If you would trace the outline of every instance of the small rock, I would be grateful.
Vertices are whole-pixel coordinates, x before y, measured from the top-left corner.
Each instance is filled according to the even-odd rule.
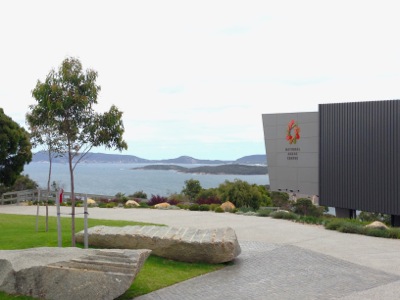
[[[125,204],[125,206],[136,207],[140,206],[141,205],[134,200],[128,200]]]
[[[165,203],[160,203],[153,206],[156,208],[167,208],[171,205],[169,203],[163,202]]]

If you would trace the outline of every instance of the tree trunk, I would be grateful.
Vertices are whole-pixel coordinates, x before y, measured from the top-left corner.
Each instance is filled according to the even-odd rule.
[[[49,155],[49,171],[47,185],[47,190],[46,207],[46,230],[44,231],[48,232],[48,200],[50,192],[50,185],[52,170],[52,155],[50,149],[48,153]]]
[[[69,166],[70,174],[71,194],[71,225],[72,237],[71,235],[72,243],[72,247],[75,247],[76,244],[75,239],[75,203],[74,184],[74,176],[73,172],[74,172],[72,161],[73,157],[71,151],[71,149],[69,149],[69,154],[68,152],[69,158]]]

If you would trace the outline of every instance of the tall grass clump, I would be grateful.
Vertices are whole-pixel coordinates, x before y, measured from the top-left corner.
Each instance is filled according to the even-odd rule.
[[[278,219],[297,220],[299,217],[295,213],[287,211],[281,210],[279,210],[277,211],[273,212],[269,215],[273,218]]]

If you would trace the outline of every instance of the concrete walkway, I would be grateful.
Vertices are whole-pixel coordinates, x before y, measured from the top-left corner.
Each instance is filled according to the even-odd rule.
[[[159,223],[171,226],[209,228],[231,226],[235,231],[242,248],[242,254],[229,266],[222,270],[198,277],[158,291],[136,298],[140,300],[154,299],[303,299],[399,299],[400,283],[400,240],[387,239],[348,234],[326,230],[320,226],[298,224],[286,220],[229,214],[220,214],[209,212],[139,209],[109,209],[91,208],[89,212],[89,218],[113,219]],[[0,206],[0,213],[23,214],[36,214],[36,207],[10,206]],[[55,208],[50,206],[50,215],[55,215]],[[65,213],[69,213],[71,208],[63,208]],[[44,208],[41,207],[40,215],[44,215]]]

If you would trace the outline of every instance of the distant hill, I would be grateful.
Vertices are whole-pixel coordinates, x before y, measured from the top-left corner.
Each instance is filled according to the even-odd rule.
[[[260,165],[266,165],[266,155],[252,155],[243,157],[238,159],[234,161],[222,160],[206,160],[198,159],[188,156],[181,156],[177,158],[172,159],[156,160],[149,160],[145,159],[132,155],[109,154],[99,153],[93,153],[89,152],[80,162],[87,163],[146,163],[153,164],[157,163],[164,164],[214,164],[218,165],[235,163],[239,164]],[[33,154],[32,162],[48,162],[48,153],[44,151],[40,151]],[[67,163],[67,157],[58,157],[53,159],[53,163]]]
[[[108,154],[98,153],[93,153],[89,152],[82,160],[82,162],[91,163],[148,163],[152,161],[143,159],[136,156],[130,155]],[[49,161],[48,157],[48,153],[44,151],[41,151],[33,154],[32,162],[47,162]],[[57,157],[52,159],[54,163],[68,163],[67,157]]]
[[[266,155],[264,154],[260,155],[255,155],[247,156],[240,158],[235,161],[236,163],[245,164],[261,164],[266,165],[267,163]]]

